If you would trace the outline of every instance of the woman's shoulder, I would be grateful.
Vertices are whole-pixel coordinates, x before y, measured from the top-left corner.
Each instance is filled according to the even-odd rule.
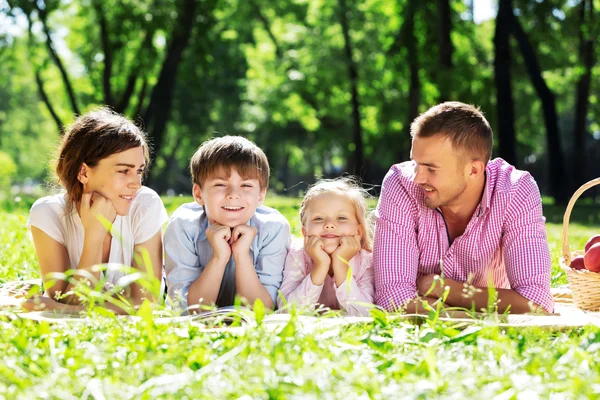
[[[162,203],[161,199],[157,192],[150,188],[143,185],[138,191],[133,201],[133,204],[144,204],[149,203],[156,202],[160,201]]]
[[[60,213],[64,213],[66,210],[66,195],[63,193],[58,193],[60,194],[46,196],[38,199],[35,201],[30,210],[30,214],[47,213],[56,214]]]

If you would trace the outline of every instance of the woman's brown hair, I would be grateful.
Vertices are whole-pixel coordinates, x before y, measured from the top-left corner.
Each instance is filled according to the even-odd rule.
[[[107,108],[99,108],[77,118],[67,131],[64,136],[57,153],[55,170],[58,181],[66,190],[68,199],[67,206],[68,210],[80,201],[83,193],[83,184],[79,181],[78,176],[83,163],[91,167],[97,166],[100,160],[110,156],[133,148],[142,147],[147,166],[150,160],[149,149],[144,132],[129,119]]]

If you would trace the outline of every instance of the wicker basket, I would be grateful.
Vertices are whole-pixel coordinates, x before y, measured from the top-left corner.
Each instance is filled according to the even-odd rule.
[[[600,273],[592,272],[585,269],[581,270],[575,270],[569,267],[571,260],[575,257],[584,254],[583,250],[571,251],[568,240],[568,229],[571,212],[575,202],[583,192],[592,187],[600,184],[600,177],[588,182],[580,187],[572,196],[565,211],[563,222],[562,239],[562,256],[559,261],[561,266],[566,273],[573,296],[574,303],[578,307],[585,310],[600,310]]]

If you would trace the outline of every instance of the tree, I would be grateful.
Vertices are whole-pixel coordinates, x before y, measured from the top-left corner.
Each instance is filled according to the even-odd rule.
[[[511,0],[501,0],[499,3],[494,40],[494,74],[497,100],[496,103],[498,119],[497,133],[499,140],[499,155],[508,162],[515,165],[517,160],[516,153],[516,141],[514,125],[514,104],[512,92],[511,63],[510,35],[512,28],[513,20],[512,15],[513,6]]]

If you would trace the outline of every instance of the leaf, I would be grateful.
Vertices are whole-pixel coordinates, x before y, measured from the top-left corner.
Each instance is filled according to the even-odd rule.
[[[255,318],[258,325],[261,325],[265,315],[265,309],[264,304],[260,298],[257,298],[254,302],[253,307]]]

